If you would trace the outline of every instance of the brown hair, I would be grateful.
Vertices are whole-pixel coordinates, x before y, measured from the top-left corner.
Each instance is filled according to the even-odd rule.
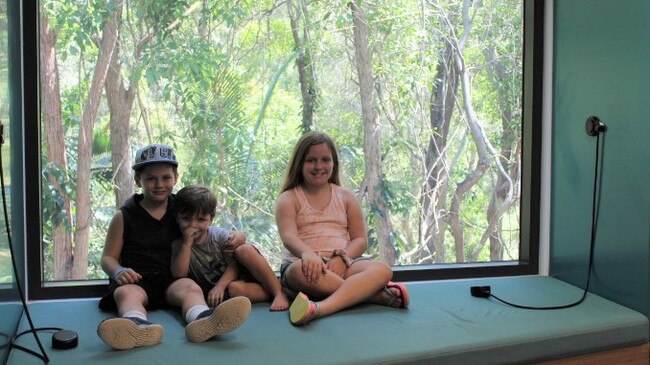
[[[200,185],[188,185],[177,192],[175,199],[175,205],[176,213],[180,216],[192,216],[197,213],[200,214],[208,214],[212,217],[214,217],[216,213],[216,207],[217,203],[216,198],[210,189]]]
[[[321,132],[312,131],[304,134],[295,145],[293,153],[285,175],[285,179],[280,192],[284,192],[302,184],[304,181],[302,170],[308,151],[311,146],[325,143],[331,151],[334,165],[329,182],[340,186],[339,171],[339,161],[337,151],[333,141],[329,136]]]

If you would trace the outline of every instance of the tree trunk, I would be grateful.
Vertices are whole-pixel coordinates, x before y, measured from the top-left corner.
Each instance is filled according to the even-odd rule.
[[[469,35],[471,28],[471,20],[469,14],[469,8],[471,5],[471,0],[465,0],[463,6],[463,11],[464,29],[461,39],[455,42],[454,47],[455,51],[454,54],[456,70],[460,77],[461,86],[463,93],[463,109],[466,117],[469,130],[475,145],[478,156],[476,165],[474,169],[462,182],[457,185],[452,201],[449,212],[449,222],[454,240],[456,252],[456,262],[466,262],[464,236],[460,214],[460,207],[465,194],[474,186],[479,182],[489,167],[489,157],[488,152],[489,144],[481,123],[474,109],[472,104],[470,75],[464,63],[462,55],[464,48],[465,42]]]
[[[83,279],[87,278],[89,240],[92,217],[90,194],[90,176],[92,161],[92,148],[94,123],[97,115],[104,84],[114,49],[117,43],[118,33],[117,20],[122,4],[122,0],[116,0],[113,11],[105,21],[98,57],[90,87],[88,96],[83,109],[78,141],[77,205],[76,224],[74,254],[73,279]]]
[[[494,48],[490,47],[484,50],[488,74],[494,90],[498,92],[498,104],[501,111],[501,119],[502,131],[500,144],[501,148],[498,154],[494,153],[495,161],[499,171],[492,196],[486,212],[488,225],[485,231],[469,257],[471,261],[476,261],[488,238],[490,243],[490,261],[502,261],[504,251],[501,230],[501,218],[518,200],[518,190],[514,185],[519,178],[520,150],[520,140],[515,142],[515,134],[512,129],[513,111],[512,106],[507,97],[509,91],[502,91],[500,85],[507,84],[506,72]],[[514,148],[515,161],[510,163]],[[512,164],[511,172],[507,171]]]
[[[64,135],[65,135],[61,114],[61,100],[59,84],[59,76],[55,46],[57,35],[51,28],[45,16],[40,17],[40,67],[42,107],[41,111],[47,150],[47,160],[63,172],[62,176],[67,178],[67,161],[65,151]],[[65,219],[57,224],[53,229],[52,235],[54,268],[53,280],[69,280],[73,265],[72,244],[72,237],[70,232],[66,227],[71,224],[72,220],[70,199],[65,190],[61,188],[60,182],[50,173],[49,181],[62,197],[63,205],[59,209],[64,213]]]
[[[313,116],[316,104],[317,93],[316,82],[314,74],[314,64],[311,58],[311,53],[309,47],[309,39],[307,26],[300,27],[300,18],[306,19],[306,9],[300,2],[303,0],[297,0],[301,4],[295,5],[292,0],[288,0],[287,3],[293,37],[296,48],[299,52],[296,61],[299,77],[302,101],[302,121],[301,128],[303,132],[307,132],[313,129]],[[300,35],[300,28],[302,28],[302,39]],[[306,20],[302,23],[308,24]]]
[[[491,82],[495,90],[499,91],[499,105],[501,112],[501,123],[502,129],[499,158],[506,172],[508,172],[508,167],[512,165],[512,170],[517,172],[515,176],[510,175],[511,179],[509,180],[501,174],[498,175],[493,194],[487,212],[487,218],[488,222],[495,221],[497,222],[489,233],[490,247],[490,261],[499,261],[503,260],[504,249],[502,239],[500,218],[505,211],[502,206],[510,206],[514,203],[513,199],[515,194],[509,193],[514,189],[508,185],[514,180],[518,180],[518,163],[520,160],[517,155],[513,164],[510,161],[513,155],[513,149],[518,150],[514,132],[512,126],[515,114],[507,96],[508,92],[498,86],[505,84],[507,75],[504,65],[498,56],[495,47],[489,47],[484,50],[486,62],[489,66],[487,69]]]
[[[425,155],[425,181],[422,197],[422,242],[431,254],[433,263],[445,263],[444,240],[446,228],[446,218],[443,217],[446,204],[446,196],[447,172],[445,168],[445,159],[450,121],[456,100],[456,93],[458,85],[458,75],[455,69],[452,44],[447,43],[444,52],[438,62],[432,88],[430,111],[430,125],[432,134]]]
[[[381,140],[381,130],[379,124],[379,118],[375,108],[374,80],[372,73],[372,56],[369,47],[367,18],[364,13],[354,2],[350,2],[349,7],[352,13],[356,64],[358,73],[364,130],[365,178],[368,194],[368,198],[371,212],[375,215],[376,228],[380,257],[389,264],[394,264],[396,260],[396,251],[393,243],[392,232],[387,205],[382,196],[382,174],[380,148]]]
[[[120,47],[118,42],[113,52],[107,73],[105,87],[110,116],[111,159],[113,171],[113,177],[115,189],[116,207],[120,207],[134,192],[131,164],[130,119],[138,85],[138,80],[134,78],[129,81],[129,88],[127,89],[124,82],[120,60]],[[152,35],[147,35],[139,41],[134,50],[134,60],[137,68],[142,51],[143,46],[151,41]],[[116,23],[121,24],[122,13],[119,8],[116,15]]]
[[[131,170],[131,149],[129,140],[130,134],[130,117],[134,99],[134,84],[127,90],[124,85],[121,75],[121,68],[118,61],[119,57],[119,44],[112,56],[111,65],[107,74],[106,83],[106,93],[110,114],[110,125],[111,159],[112,164],[116,207],[120,206],[134,193]]]

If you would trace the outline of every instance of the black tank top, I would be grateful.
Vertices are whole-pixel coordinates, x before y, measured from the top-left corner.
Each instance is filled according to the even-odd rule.
[[[171,262],[171,243],[175,240],[181,238],[182,234],[175,218],[174,195],[169,197],[166,213],[160,221],[154,218],[139,204],[143,198],[143,194],[134,194],[124,204],[121,209],[124,219],[123,245],[120,257],[120,262],[122,266],[131,268],[140,273],[160,273],[169,274]]]

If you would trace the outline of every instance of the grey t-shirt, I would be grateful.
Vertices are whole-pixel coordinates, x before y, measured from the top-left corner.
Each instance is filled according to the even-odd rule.
[[[209,290],[214,286],[225,271],[227,266],[233,259],[232,254],[225,252],[226,246],[228,242],[229,231],[211,225],[208,229],[208,234],[204,245],[192,245],[191,250],[189,272],[188,276],[194,280],[205,290]],[[182,246],[182,239],[173,242],[172,247],[172,260],[175,260]]]

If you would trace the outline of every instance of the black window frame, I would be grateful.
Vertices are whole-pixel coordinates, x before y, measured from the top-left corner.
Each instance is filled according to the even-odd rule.
[[[520,260],[516,261],[457,264],[434,264],[394,268],[394,281],[413,281],[539,274],[541,150],[542,140],[542,91],[544,40],[544,14],[545,0],[523,0],[524,36],[523,46],[522,133],[523,154],[521,195]],[[23,84],[22,95],[24,116],[22,125],[11,129],[22,129],[24,144],[12,143],[12,156],[23,156],[24,214],[14,226],[23,228],[25,235],[25,248],[27,256],[27,275],[28,297],[33,300],[96,297],[105,292],[107,280],[87,280],[75,282],[43,282],[41,204],[40,97],[38,34],[38,0],[23,0],[22,5]]]

